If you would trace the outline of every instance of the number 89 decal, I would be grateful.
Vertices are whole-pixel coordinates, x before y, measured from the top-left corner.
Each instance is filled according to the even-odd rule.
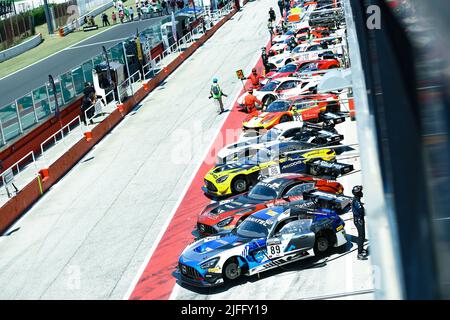
[[[272,258],[277,257],[282,255],[281,245],[270,245],[266,248],[268,249],[268,254],[269,258]]]

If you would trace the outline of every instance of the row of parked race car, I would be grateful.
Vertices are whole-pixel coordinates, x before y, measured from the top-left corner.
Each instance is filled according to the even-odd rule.
[[[182,282],[196,286],[214,286],[243,275],[251,275],[308,257],[325,254],[332,248],[346,244],[345,224],[340,215],[349,211],[352,199],[344,194],[344,187],[335,179],[353,171],[353,165],[337,162],[335,157],[346,149],[340,144],[344,137],[334,128],[349,117],[348,110],[342,110],[343,100],[348,97],[348,92],[317,93],[317,86],[323,76],[319,71],[343,67],[346,62],[342,60],[342,35],[346,33],[342,18],[342,9],[331,0],[311,2],[296,1],[288,14],[290,23],[281,22],[269,52],[269,63],[272,70],[261,83],[263,87],[254,93],[264,104],[260,112],[248,116],[243,123],[244,134],[238,142],[226,146],[218,153],[216,166],[205,175],[203,191],[213,201],[198,216],[197,228],[198,238],[183,251],[179,259],[177,276]],[[238,99],[238,103],[242,103],[245,94]],[[298,21],[291,19],[297,13]]]

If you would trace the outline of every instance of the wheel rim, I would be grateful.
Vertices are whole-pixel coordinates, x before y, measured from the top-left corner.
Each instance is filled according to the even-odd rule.
[[[325,252],[328,248],[328,241],[327,239],[322,237],[323,238],[319,238],[317,244],[317,248],[319,252]]]
[[[235,185],[235,190],[238,192],[242,192],[246,190],[246,185],[247,185],[245,180],[240,179],[236,181],[234,185]]]
[[[239,266],[235,263],[230,263],[226,268],[225,272],[228,279],[233,280],[239,277],[240,275],[240,270]]]

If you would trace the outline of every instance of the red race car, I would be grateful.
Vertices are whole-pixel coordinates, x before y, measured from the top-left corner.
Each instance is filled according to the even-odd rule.
[[[270,81],[278,78],[295,76],[296,73],[308,72],[321,70],[325,70],[339,68],[341,63],[336,59],[326,59],[322,60],[318,60],[296,61],[289,63],[275,71],[267,73],[265,79],[262,80],[261,83],[263,85]]]
[[[260,130],[264,129],[268,130],[280,123],[297,120],[313,122],[320,122],[320,115],[326,112],[336,113],[340,111],[340,104],[338,101],[338,96],[334,94],[312,94],[310,95],[304,95],[282,100],[276,100],[270,104],[265,110],[250,114],[243,122],[243,128],[246,129]]]
[[[331,202],[339,203],[337,208],[329,208],[337,211],[338,213],[342,213],[349,208],[349,202],[348,197],[342,195],[343,191],[343,187],[339,182],[321,179],[299,174],[284,174],[264,179],[255,185],[250,192],[208,205],[199,215],[197,224],[197,228],[201,236],[214,234],[232,229],[238,225],[247,217],[253,213],[268,207],[286,204],[291,201],[296,201],[301,199],[315,197],[314,192],[319,192],[317,201],[323,206],[324,198],[332,198]]]
[[[289,77],[293,75],[295,73],[301,68],[301,64],[294,62],[295,63],[291,63],[287,64],[279,69],[275,71],[270,72],[266,74],[266,78],[264,79],[263,84],[264,84],[274,79],[285,77]]]
[[[335,69],[340,67],[340,62],[336,59],[320,59],[318,60],[298,61],[298,60],[294,63],[296,63],[300,66],[297,72],[299,73],[323,70]]]

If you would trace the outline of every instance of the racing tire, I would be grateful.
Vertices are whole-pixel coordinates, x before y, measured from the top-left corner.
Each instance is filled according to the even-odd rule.
[[[234,178],[231,184],[232,193],[237,194],[241,193],[246,192],[249,186],[247,179],[243,176],[239,176],[235,178]]]
[[[264,106],[268,106],[269,105],[276,100],[276,99],[277,98],[272,95],[267,95],[269,96],[265,96],[262,101]]]
[[[292,59],[288,59],[285,61],[285,65],[286,65],[292,62]]]
[[[292,121],[293,119],[287,115],[283,115],[280,119],[279,123],[282,123]]]
[[[316,239],[314,245],[314,252],[316,256],[321,256],[328,252],[331,246],[331,243],[329,239],[324,235],[319,235]]]
[[[230,281],[235,280],[241,276],[241,269],[237,260],[236,259],[232,259],[224,265],[223,270],[223,275],[226,280]]]

